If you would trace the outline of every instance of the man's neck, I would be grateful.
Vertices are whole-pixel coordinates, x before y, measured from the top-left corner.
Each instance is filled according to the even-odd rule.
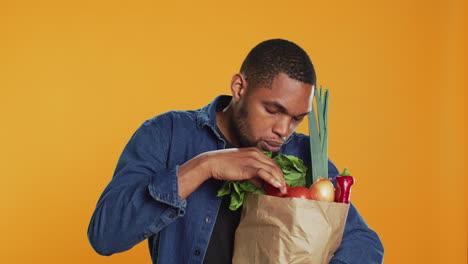
[[[233,122],[233,111],[231,103],[228,106],[221,111],[220,112],[216,112],[216,121],[218,128],[220,131],[229,142],[233,146],[237,147],[239,146],[238,141],[235,137],[233,131],[234,131]]]

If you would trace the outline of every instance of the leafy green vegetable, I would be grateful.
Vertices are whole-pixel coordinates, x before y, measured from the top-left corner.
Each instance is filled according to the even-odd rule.
[[[280,154],[273,158],[273,159],[279,166],[282,170],[286,181],[291,187],[306,186],[306,180],[307,168],[299,158],[289,155]],[[262,188],[258,188],[249,181],[245,180],[243,181],[230,181],[224,182],[223,186],[218,191],[217,196],[220,197],[226,195],[231,195],[231,199],[229,208],[234,211],[241,207],[244,201],[245,192],[249,192],[259,194],[265,194],[265,192]],[[264,152],[264,154],[271,158],[273,154],[270,152]]]

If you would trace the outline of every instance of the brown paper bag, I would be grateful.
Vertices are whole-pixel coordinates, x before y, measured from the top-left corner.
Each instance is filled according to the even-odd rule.
[[[280,198],[271,196],[248,193],[244,202],[240,223],[236,231],[234,251],[233,264],[272,264],[276,263],[287,264],[328,264],[341,243],[343,233],[349,207],[349,204],[300,199],[296,198]]]

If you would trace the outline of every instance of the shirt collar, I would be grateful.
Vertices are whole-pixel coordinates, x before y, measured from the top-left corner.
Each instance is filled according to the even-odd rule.
[[[217,131],[216,114],[217,111],[220,111],[226,107],[227,107],[232,98],[232,96],[224,95],[220,95],[215,98],[212,102],[201,109],[200,110],[197,115],[197,125],[200,127],[208,126],[214,130],[215,131]]]

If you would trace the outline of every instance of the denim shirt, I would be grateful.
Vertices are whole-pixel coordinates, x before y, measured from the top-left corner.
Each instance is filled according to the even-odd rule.
[[[103,192],[97,204],[88,228],[88,238],[96,252],[105,256],[128,250],[141,241],[148,239],[151,256],[153,263],[172,263],[177,264],[202,263],[206,252],[222,199],[216,195],[223,182],[213,179],[207,180],[184,200],[180,200],[177,176],[179,166],[197,155],[208,151],[225,149],[226,143],[218,132],[216,124],[216,111],[227,104],[232,97],[219,95],[213,102],[201,109],[190,111],[171,111],[155,117],[144,122],[133,135],[124,149],[116,167],[113,178]],[[377,234],[369,228],[354,206],[350,204],[348,215],[341,245],[330,263],[337,264],[360,264],[383,263],[383,247]],[[305,165],[310,167],[310,155],[309,136],[294,132],[281,148],[280,153],[293,155],[303,160]],[[334,179],[339,173],[336,167],[329,160],[329,177]]]

